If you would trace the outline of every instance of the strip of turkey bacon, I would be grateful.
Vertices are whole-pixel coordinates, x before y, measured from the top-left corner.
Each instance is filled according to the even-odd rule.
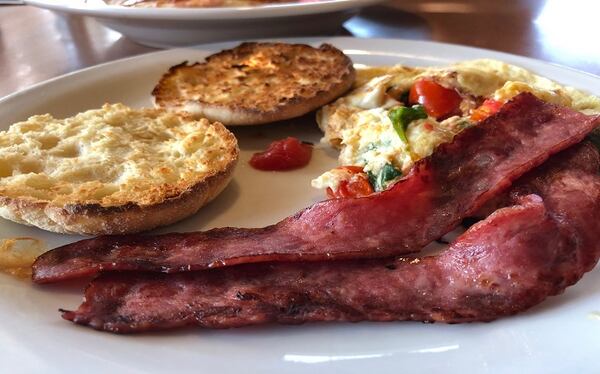
[[[345,261],[336,262],[247,264],[234,267],[173,274],[122,272],[107,272],[94,279],[85,291],[85,300],[77,311],[63,311],[63,317],[76,323],[111,332],[129,333],[196,325],[211,328],[226,328],[275,322],[293,324],[314,321],[381,321],[404,320],[456,322],[488,321],[525,310],[543,301],[546,297],[558,294],[577,281],[596,264],[600,255],[600,220],[596,219],[600,208],[600,161],[596,151],[583,144],[574,151],[557,156],[511,191],[517,205],[500,209],[465,232],[444,252],[436,256],[413,259]],[[572,163],[568,159],[583,160],[587,159],[592,164]]]
[[[337,199],[320,202],[274,225],[258,229],[220,228],[204,232],[167,234],[158,236],[139,236],[101,237],[81,241],[57,248],[39,257],[33,266],[33,280],[39,283],[53,282],[93,274],[102,270],[133,270],[171,272],[188,271],[246,263],[276,261],[310,261],[361,258],[376,258],[414,252],[450,231],[465,217],[472,215],[487,201],[507,189],[514,180],[543,162],[551,155],[581,141],[598,123],[598,117],[590,117],[570,109],[546,103],[527,93],[522,93],[508,103],[495,115],[457,135],[453,142],[440,145],[431,156],[418,162],[409,175],[397,183],[389,190],[363,198]]]

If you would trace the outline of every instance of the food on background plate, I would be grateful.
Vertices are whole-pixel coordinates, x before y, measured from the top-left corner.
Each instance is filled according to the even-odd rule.
[[[345,93],[351,86],[354,81],[355,73],[352,62],[343,52],[328,44],[324,44],[317,48],[302,44],[268,43],[243,43],[235,48],[217,53],[206,58],[205,62],[188,65],[187,62],[172,67],[163,76],[152,92],[156,106],[175,111],[185,111],[197,117],[202,117],[221,122],[226,125],[248,125],[263,124],[301,116],[330,102]]]
[[[253,6],[273,4],[283,3],[304,2],[315,2],[319,0],[265,0],[106,0],[106,3],[110,5],[118,5],[128,7],[151,8],[197,8],[220,7],[230,7]]]
[[[274,225],[259,229],[221,228],[204,232],[145,236],[101,237],[73,243],[50,251],[39,257],[34,266],[33,279],[40,284],[93,274],[102,270],[126,270],[174,272],[189,271],[254,262],[283,261],[311,261],[383,257],[415,252],[454,229],[463,219],[472,215],[488,201],[504,192],[515,179],[544,162],[549,156],[581,141],[599,122],[598,117],[590,117],[571,109],[545,103],[529,93],[523,93],[504,105],[502,109],[479,126],[471,127],[454,138],[453,142],[443,144],[430,156],[417,163],[411,173],[386,191],[363,198],[334,199],[320,202],[293,215]]]
[[[398,320],[435,321],[453,323],[492,320],[526,310],[575,283],[596,264],[600,255],[600,221],[595,218],[600,207],[600,158],[595,148],[583,143],[554,156],[542,166],[518,181],[512,191],[513,202],[472,227],[441,254],[428,257],[305,263],[250,264],[201,272],[165,274],[109,272],[100,275],[86,288],[84,301],[77,311],[62,311],[63,318],[98,329],[118,333],[132,333],[194,325],[211,328],[230,328],[274,322],[292,324],[314,321],[391,321]]]
[[[341,197],[350,194],[360,196],[385,189],[411,170],[415,162],[431,154],[439,144],[451,141],[456,134],[471,126],[475,126],[482,120],[494,113],[508,100],[522,92],[530,92],[546,102],[562,105],[589,114],[600,113],[600,99],[573,88],[566,87],[516,66],[493,60],[472,60],[458,63],[452,66],[423,68],[402,66],[365,68],[357,70],[357,80],[353,91],[320,110],[317,115],[318,124],[324,132],[324,141],[340,149],[339,163],[341,167],[326,172],[312,182],[313,187],[326,189],[329,196]],[[365,184],[365,180],[370,182],[370,188]]]
[[[48,114],[34,116],[25,121],[14,124],[6,131],[0,132],[0,215],[6,219],[60,233],[97,234],[117,234],[138,232],[169,224],[191,215],[219,194],[229,182],[238,157],[237,139],[222,125],[203,119],[199,120],[158,109],[132,109],[120,104],[106,104],[100,109],[90,110],[65,119],[57,119]]]
[[[252,157],[249,162],[251,166],[259,170],[272,171],[296,169],[307,165],[310,161],[312,154],[312,144],[304,142],[292,137],[286,138],[272,142],[265,151],[256,153]]]

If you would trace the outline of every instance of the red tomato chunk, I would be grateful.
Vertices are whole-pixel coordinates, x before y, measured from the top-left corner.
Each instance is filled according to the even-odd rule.
[[[308,164],[312,155],[312,145],[304,143],[293,137],[289,137],[284,139],[275,141],[270,144],[266,151],[254,154],[249,162],[252,167],[261,170],[271,171],[296,169],[304,166]]]
[[[423,105],[427,113],[431,116],[437,119],[442,119],[458,112],[461,101],[461,96],[455,90],[446,88],[431,80],[423,79],[414,83],[409,92],[409,100],[410,104],[419,104]]]
[[[335,191],[328,187],[326,191],[328,198],[351,198],[368,196],[374,193],[373,188],[369,182],[367,174],[363,172],[363,168],[358,166],[342,166],[337,169],[345,169],[352,174],[349,180],[344,180],[339,183],[339,185]]]
[[[474,110],[472,112],[470,116],[471,120],[476,121],[481,121],[494,114],[499,111],[503,104],[501,101],[497,101],[492,99],[486,99],[481,106]]]

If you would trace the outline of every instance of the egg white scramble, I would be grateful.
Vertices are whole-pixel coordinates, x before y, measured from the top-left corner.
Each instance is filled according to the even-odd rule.
[[[392,177],[397,179],[408,172],[415,162],[430,155],[439,144],[451,141],[455,135],[464,129],[478,124],[482,107],[489,102],[501,104],[522,92],[529,92],[548,102],[570,107],[588,114],[600,113],[600,99],[574,88],[564,86],[519,67],[490,59],[461,62],[447,67],[408,67],[399,65],[391,67],[369,67],[358,69],[355,87],[349,94],[322,108],[317,114],[317,121],[324,134],[322,141],[340,149],[339,162],[341,166],[359,166],[367,173],[375,191],[384,189],[394,181],[384,179]],[[455,109],[448,115],[437,117],[423,111],[401,129],[392,122],[393,112],[402,107],[409,107],[408,94],[415,83],[423,80],[432,81],[446,89],[455,91],[459,98]],[[336,190],[341,182],[349,179],[349,171],[343,167],[326,172],[312,181],[312,187]]]

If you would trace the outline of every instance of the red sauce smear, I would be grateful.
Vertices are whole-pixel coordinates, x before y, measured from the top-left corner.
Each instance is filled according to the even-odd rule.
[[[262,152],[255,153],[249,162],[252,167],[261,170],[272,171],[296,169],[307,165],[311,159],[312,153],[312,144],[302,142],[296,138],[292,137],[288,137],[284,139],[272,142],[266,150]]]

